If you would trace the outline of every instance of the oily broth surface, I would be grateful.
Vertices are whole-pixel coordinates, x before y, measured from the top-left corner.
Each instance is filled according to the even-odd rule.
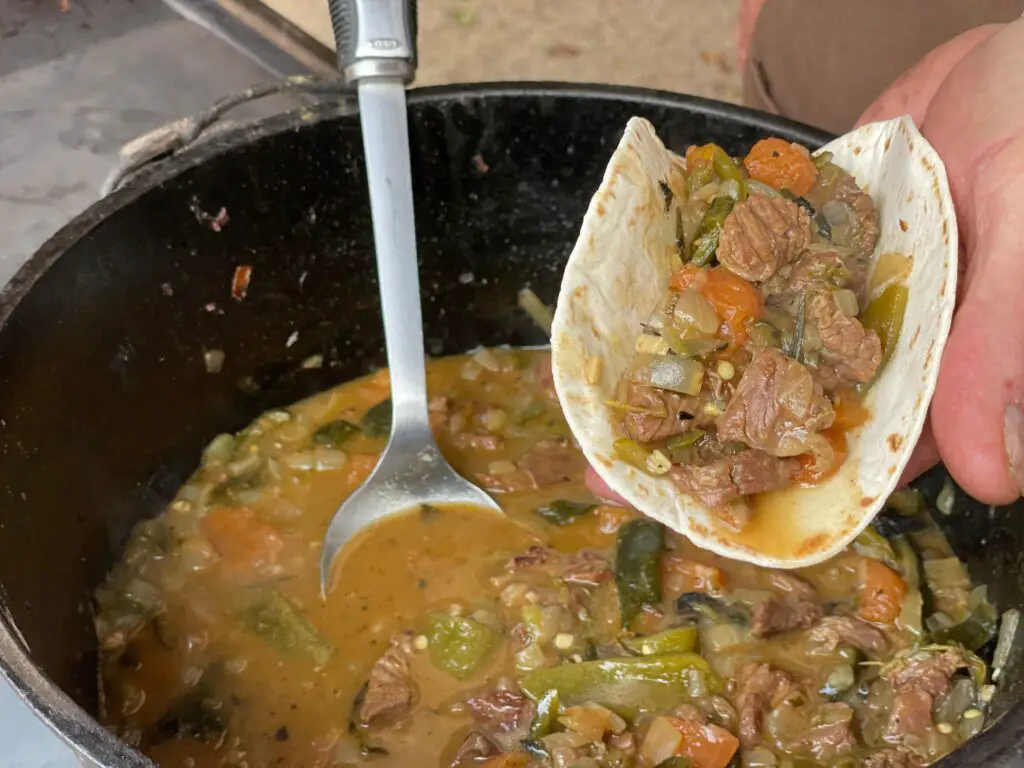
[[[568,552],[593,547],[612,557],[616,537],[598,508],[571,525],[555,528],[533,513],[538,505],[557,499],[594,501],[583,485],[582,469],[568,482],[538,491],[498,495],[509,518],[454,507],[427,514],[413,512],[385,521],[362,534],[340,555],[334,587],[325,604],[319,599],[319,546],[334,511],[371,471],[385,439],[356,436],[344,445],[347,459],[340,468],[312,471],[288,469],[287,457],[307,448],[313,430],[340,417],[355,421],[389,394],[386,373],[380,372],[323,393],[290,408],[288,421],[248,440],[252,451],[274,458],[279,466],[245,505],[253,512],[241,541],[256,529],[275,541],[272,567],[253,573],[214,556],[195,557],[207,551],[199,518],[218,507],[212,503],[173,504],[159,519],[141,524],[121,561],[161,590],[163,612],[129,640],[123,654],[105,654],[101,669],[105,698],[104,722],[163,766],[339,766],[359,764],[358,746],[347,731],[353,701],[392,634],[405,630],[421,631],[422,617],[431,610],[448,610],[454,604],[467,611],[496,604],[499,590],[490,583],[510,556],[538,543]],[[459,450],[442,434],[441,449],[459,471],[470,478],[497,460],[512,460],[543,437],[569,434],[560,412],[538,383],[535,367],[548,352],[496,351],[499,371],[486,370],[463,356],[428,363],[428,389],[458,404],[473,401],[533,415],[524,424],[507,426],[503,450]],[[390,755],[372,759],[377,766],[442,765],[471,725],[464,696],[515,672],[506,640],[476,677],[460,682],[431,665],[428,652],[415,652],[410,665],[420,693],[414,712],[402,724],[375,731],[374,740],[387,745]],[[286,598],[335,650],[320,668],[301,654],[284,653],[247,629],[240,617],[245,604],[269,589]],[[182,695],[198,689],[227,725],[227,736],[217,743],[153,735],[158,720],[168,732],[167,712]],[[799,674],[818,675],[828,658],[812,663],[780,641],[766,640],[708,661],[729,670],[752,653]],[[671,537],[676,554],[726,570],[731,588],[766,589],[766,570],[700,551],[681,537]],[[799,572],[826,599],[840,599],[856,590],[855,568],[842,558]],[[189,485],[202,484],[202,472]]]

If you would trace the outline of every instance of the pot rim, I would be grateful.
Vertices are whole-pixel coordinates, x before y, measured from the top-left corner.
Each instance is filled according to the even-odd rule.
[[[0,291],[0,331],[35,283],[74,244],[127,205],[162,184],[211,159],[241,145],[330,120],[351,119],[358,113],[345,102],[302,108],[228,129],[141,172],[118,190],[92,204],[46,240]],[[54,683],[32,659],[26,644],[5,605],[0,600],[0,674],[27,707],[77,755],[99,766],[125,766],[129,768],[153,768],[155,764],[140,752],[120,741]],[[639,101],[651,106],[686,107],[698,113],[797,135],[811,144],[823,144],[833,137],[829,133],[794,121],[741,106],[695,96],[644,88],[600,84],[545,82],[510,83],[490,82],[434,86],[409,90],[409,106],[454,100],[474,101],[491,97],[572,97],[590,100]],[[1024,702],[1018,702],[999,720],[1001,733],[988,735],[991,727],[938,764],[999,765],[1021,765],[1024,746]]]

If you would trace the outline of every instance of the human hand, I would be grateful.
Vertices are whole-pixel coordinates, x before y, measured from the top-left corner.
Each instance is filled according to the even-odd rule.
[[[961,244],[960,279],[957,310],[943,358],[928,423],[903,478],[907,482],[941,459],[962,489],[987,504],[1010,503],[1024,491],[1024,297],[1018,293],[1024,282],[1024,103],[1014,96],[1024,91],[1024,19],[1005,25],[990,25],[969,31],[935,50],[893,84],[862,116],[860,123],[910,114],[945,163],[957,213]]]
[[[930,53],[882,94],[860,119],[859,124],[909,114],[945,162],[958,218],[961,242],[961,270],[957,311],[943,359],[929,420],[902,480],[909,481],[941,459],[963,489],[984,503],[1010,503],[1024,492],[1024,296],[1014,295],[1024,284],[1024,105],[1015,95],[1024,92],[1024,19],[1010,24],[980,27],[963,34]],[[591,491],[610,502],[624,504],[590,468],[586,480]],[[743,0],[753,7],[757,0]]]

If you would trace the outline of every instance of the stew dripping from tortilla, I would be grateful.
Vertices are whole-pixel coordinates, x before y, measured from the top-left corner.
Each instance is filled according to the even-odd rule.
[[[624,436],[614,444],[617,457],[651,474],[670,476],[681,491],[714,510],[733,528],[740,530],[751,520],[750,497],[794,484],[815,484],[835,473],[847,457],[846,433],[867,420],[859,392],[875,378],[896,344],[906,304],[910,257],[884,253],[870,271],[880,229],[874,201],[825,153],[813,157],[804,147],[771,138],[757,143],[741,163],[713,144],[688,149],[681,178],[663,188],[667,204],[678,203],[678,243],[682,266],[670,281],[664,304],[654,312],[636,342],[637,355],[612,406],[621,414]]]
[[[161,516],[137,525],[120,560],[96,594],[105,723],[163,766],[302,766],[618,768],[833,765],[918,765],[937,759],[980,730],[992,691],[983,662],[973,654],[992,639],[996,616],[913,493],[894,497],[889,511],[851,549],[825,564],[789,573],[718,558],[632,511],[600,505],[583,486],[584,459],[572,443],[551,389],[549,353],[484,349],[471,356],[429,362],[432,421],[442,449],[458,469],[495,492],[508,519],[457,508],[423,508],[368,529],[343,552],[327,603],[320,602],[317,567],[324,530],[339,503],[367,476],[383,446],[389,422],[388,380],[385,371],[264,415],[237,436],[220,435],[207,447],[201,466]]]

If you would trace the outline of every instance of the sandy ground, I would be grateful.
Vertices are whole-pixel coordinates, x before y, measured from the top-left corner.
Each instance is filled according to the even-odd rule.
[[[634,85],[685,92],[736,102],[741,100],[740,78],[735,65],[734,26],[738,0],[420,0],[420,55],[419,84],[490,80],[554,80],[599,82]]]
[[[738,0],[419,0],[421,66],[418,78],[419,84],[497,80],[558,80],[626,84],[681,91],[732,101],[740,101],[740,83],[735,64],[734,31]],[[261,0],[323,44],[333,48],[333,37],[326,0]],[[220,0],[228,6],[236,0]]]

